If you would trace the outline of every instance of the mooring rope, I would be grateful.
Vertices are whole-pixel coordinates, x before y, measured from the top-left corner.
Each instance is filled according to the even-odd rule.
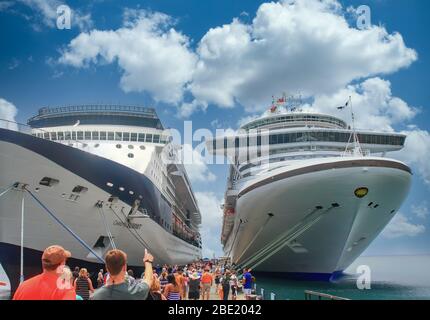
[[[104,263],[104,259],[97,254],[93,249],[72,230],[64,223],[51,211],[34,195],[31,191],[24,187],[23,189],[27,191],[32,197],[49,215],[58,223],[65,229],[83,246],[90,252],[102,263]]]
[[[98,207],[100,215],[101,215],[106,231],[107,234],[111,245],[112,249],[117,249],[117,248],[114,241],[111,231],[108,224],[102,207]]]

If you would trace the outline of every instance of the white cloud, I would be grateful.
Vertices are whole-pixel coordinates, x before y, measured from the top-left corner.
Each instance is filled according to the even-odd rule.
[[[427,201],[424,201],[417,205],[412,205],[411,208],[412,213],[413,213],[418,217],[424,219],[430,214]]]
[[[71,42],[63,52],[59,62],[77,67],[84,67],[92,63],[117,63],[122,73],[120,84],[122,89],[127,92],[134,91],[140,92],[145,91],[150,93],[156,100],[171,103],[178,103],[182,101],[185,86],[191,79],[197,57],[188,49],[189,43],[188,37],[172,28],[173,20],[168,16],[161,13],[150,13],[144,10],[139,11],[127,10],[124,19],[124,27],[114,30],[105,31],[93,30],[88,33],[82,33]]]
[[[416,236],[425,232],[425,226],[418,224],[413,224],[404,214],[398,213],[391,221],[386,227],[383,232],[382,235],[387,238],[397,238],[405,236],[412,237]]]
[[[204,158],[197,150],[192,148],[189,144],[184,144],[180,153],[180,157],[185,160],[184,161],[185,168],[189,177],[192,182],[212,182],[216,180],[216,176],[210,171]]]
[[[328,95],[324,94],[315,96],[312,105],[308,105],[307,109],[327,114],[331,114],[343,119],[348,123],[351,123],[351,116],[350,109],[337,110],[337,107],[345,105],[350,95],[351,96],[356,123],[356,127],[362,129],[373,129],[378,130],[393,131],[393,125],[406,122],[410,120],[417,114],[418,110],[397,97],[393,96],[391,90],[391,83],[378,77],[374,77],[354,85],[349,85],[345,88],[339,90],[332,94]]]
[[[260,6],[252,22],[245,23],[236,18],[230,23],[210,29],[199,42],[195,53],[190,49],[188,37],[172,28],[172,19],[166,14],[132,10],[126,10],[124,26],[120,29],[106,31],[94,30],[88,33],[82,33],[72,40],[60,59],[62,63],[80,67],[93,63],[118,63],[122,73],[121,86],[124,91],[148,91],[156,100],[177,104],[181,117],[187,117],[198,110],[205,110],[210,103],[228,109],[241,103],[248,111],[265,110],[272,95],[285,91],[292,93],[301,92],[305,97],[331,95],[345,87],[353,81],[391,73],[408,66],[417,59],[417,53],[405,45],[402,36],[397,33],[389,34],[383,26],[374,26],[362,31],[348,25],[341,3],[334,0],[290,0],[286,1],[265,3]],[[398,116],[397,122],[409,116],[410,111],[403,101],[392,98],[389,110],[396,110],[393,120]],[[184,93],[190,93],[194,101],[183,102]],[[378,85],[367,82],[372,86]]]
[[[392,153],[393,156],[399,159],[416,168],[420,176],[427,185],[430,185],[430,135],[428,131],[417,128],[412,128],[412,129],[401,132],[407,135],[404,149],[398,152]]]
[[[0,119],[5,120],[8,120],[6,121],[2,121],[0,120],[0,127],[14,130],[16,129],[16,125],[9,122],[7,121],[15,121],[15,118],[17,114],[17,109],[13,104],[2,98],[0,98]]]
[[[40,20],[42,24],[48,27],[52,28],[56,28],[56,21],[58,16],[57,9],[60,5],[65,4],[65,2],[56,0],[19,0],[19,2],[27,6],[36,12],[36,19]],[[71,22],[71,27],[77,26],[81,30],[88,30],[93,25],[90,13],[84,14],[79,10],[76,10],[70,7],[72,11]],[[40,30],[39,21],[32,21],[35,23],[33,26],[36,30]]]
[[[245,24],[236,19],[232,23],[210,29],[202,39],[198,48],[199,60],[190,90],[198,100],[216,104],[222,107],[233,107],[237,101],[249,111],[266,109],[270,95],[285,91],[290,92],[300,92],[305,96],[331,94],[354,80],[380,74],[389,74],[409,65],[418,58],[415,51],[406,47],[400,34],[389,34],[382,26],[374,26],[366,30],[360,30],[350,27],[342,13],[342,7],[336,0],[297,0],[265,3],[260,6],[254,19],[251,24]]]
[[[221,256],[222,254],[220,238],[222,221],[222,211],[220,208],[221,201],[221,197],[217,197],[213,192],[196,192],[195,194],[202,216],[202,227],[200,231],[202,236],[203,248],[203,256],[205,257],[212,258],[214,254],[217,256]]]

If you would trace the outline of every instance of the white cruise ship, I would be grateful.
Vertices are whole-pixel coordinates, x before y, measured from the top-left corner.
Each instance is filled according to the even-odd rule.
[[[341,119],[328,115],[301,111],[296,99],[293,103],[284,97],[277,100],[264,115],[243,125],[236,135],[219,137],[207,142],[208,151],[213,154],[227,156],[231,163],[223,207],[224,212],[221,239],[225,253],[237,267],[248,267],[264,272],[288,273],[293,276],[317,279],[327,279],[342,272],[362,253],[384,228],[399,209],[409,192],[412,174],[410,168],[401,162],[385,157],[386,153],[402,149],[406,138],[403,134],[356,130]]]
[[[41,108],[39,113],[28,121],[28,127],[7,121],[0,121],[0,258],[3,286],[15,288],[21,276],[27,277],[41,270],[40,253],[51,244],[60,244],[72,252],[71,266],[87,267],[94,272],[101,266],[104,253],[111,248],[120,248],[128,254],[128,264],[132,267],[141,267],[145,247],[154,255],[155,263],[182,264],[201,258],[201,242],[198,228],[201,222],[201,216],[189,181],[183,165],[163,161],[163,154],[174,157],[176,148],[169,143],[170,138],[153,109],[133,106],[99,105],[86,105],[55,108]]]

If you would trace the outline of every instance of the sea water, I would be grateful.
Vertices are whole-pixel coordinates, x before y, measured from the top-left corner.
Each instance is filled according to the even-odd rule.
[[[358,299],[371,300],[380,299],[384,300],[401,299],[409,299],[430,300],[430,255],[425,256],[367,256],[360,257],[349,267],[345,271],[343,275],[331,281],[302,281],[289,279],[285,277],[273,276],[266,274],[256,276],[257,294],[261,294],[261,288],[264,288],[264,299],[270,299],[270,293],[273,292],[276,300],[302,300],[305,298],[304,291],[308,290],[320,292],[351,299]],[[357,285],[357,281],[364,284],[360,269],[365,269],[371,273],[367,274],[370,285],[370,289],[358,289],[363,285]],[[318,299],[316,296],[312,299]]]

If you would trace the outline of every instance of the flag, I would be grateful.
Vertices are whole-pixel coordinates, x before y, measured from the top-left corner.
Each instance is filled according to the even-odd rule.
[[[350,101],[347,101],[344,106],[337,107],[338,110],[340,110],[344,109],[348,106],[349,102]]]
[[[276,111],[277,107],[274,105],[272,105],[270,109],[270,110],[272,113]]]

